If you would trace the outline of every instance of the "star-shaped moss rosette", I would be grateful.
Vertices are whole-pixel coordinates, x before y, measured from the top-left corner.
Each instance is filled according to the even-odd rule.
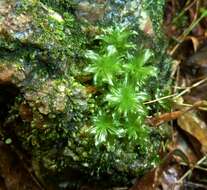
[[[93,119],[94,123],[94,126],[90,128],[90,133],[94,135],[95,137],[95,145],[97,145],[105,142],[108,141],[114,137],[119,137],[123,136],[124,129],[119,128],[118,121],[115,120],[114,121],[112,116],[105,114],[100,111],[97,116],[96,115]]]
[[[136,54],[138,55],[132,56],[132,58],[127,63],[122,66],[127,70],[125,71],[128,75],[129,80],[133,81],[138,84],[143,82],[151,76],[156,76],[156,68],[152,66],[147,66],[145,65],[148,61],[151,58],[152,54],[149,49],[145,49],[147,50],[141,50],[141,51]]]
[[[96,54],[96,53],[92,51],[88,51],[86,55],[89,59],[91,59],[92,64],[88,66],[85,70],[86,72],[95,74],[94,75],[93,77],[94,79],[94,84],[97,85],[102,85],[103,83],[107,83],[111,85],[113,85],[113,80],[115,75],[116,76],[120,74],[122,70],[121,67],[120,58],[115,54],[117,53],[112,53],[108,52],[107,54],[102,55]]]
[[[136,48],[135,44],[134,44],[128,40],[129,38],[130,37],[138,33],[134,32],[136,31],[131,31],[129,30],[125,27],[119,26],[115,26],[117,27],[110,27],[104,30],[104,34],[97,36],[96,39],[102,40],[103,50],[106,49],[107,46],[112,45],[117,49],[117,51],[123,55],[125,53],[129,50],[131,49],[135,49]]]
[[[106,95],[106,99],[108,102],[109,106],[119,113],[119,114],[124,116],[125,117],[131,113],[142,114],[144,114],[146,111],[143,102],[147,98],[147,94],[143,92],[138,92],[134,86],[126,82],[122,83],[124,84],[118,84],[117,86],[111,87],[110,92]]]

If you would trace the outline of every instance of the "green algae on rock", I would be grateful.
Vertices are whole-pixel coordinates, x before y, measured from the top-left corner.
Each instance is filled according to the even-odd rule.
[[[45,5],[38,1],[31,1],[17,1],[16,3],[12,2],[9,7],[6,3],[4,8],[8,11],[3,11],[4,4],[2,3],[3,7],[2,8],[1,30],[1,34],[0,41],[3,47],[12,50],[16,50],[20,48],[27,48],[31,49],[34,48],[33,59],[42,59],[39,61],[47,65],[46,67],[52,71],[53,70],[59,71],[64,73],[68,71],[69,63],[71,60],[69,58],[74,57],[81,56],[81,52],[84,47],[85,40],[82,34],[81,30],[76,23],[74,16],[66,12],[62,15],[45,6]]]
[[[11,136],[13,146],[17,142],[26,153],[30,156],[34,171],[43,184],[54,182],[58,189],[65,182],[65,188],[73,187],[88,181],[103,182],[103,178],[107,182],[106,186],[111,186],[119,184],[130,184],[129,180],[135,177],[147,169],[153,167],[157,159],[157,152],[162,138],[158,131],[149,129],[149,138],[153,141],[153,145],[145,144],[148,148],[147,152],[142,151],[143,146],[126,138],[114,138],[109,142],[96,146],[94,136],[88,132],[93,123],[93,119],[100,107],[105,105],[102,94],[103,88],[99,89],[94,88],[91,78],[83,69],[88,65],[87,61],[84,57],[86,50],[90,48],[100,49],[100,39],[92,39],[95,35],[89,36],[84,31],[84,27],[92,27],[99,22],[101,27],[98,32],[102,34],[102,27],[117,21],[121,22],[121,26],[125,23],[130,24],[134,15],[138,17],[138,13],[133,15],[134,7],[139,6],[139,1],[127,3],[126,9],[123,2],[109,3],[112,9],[105,9],[97,19],[103,20],[91,20],[81,12],[94,10],[97,3],[101,4],[97,9],[102,9],[107,1],[98,1],[91,4],[92,8],[83,10],[83,5],[79,1],[57,0],[53,1],[47,0],[20,0],[12,1],[2,0],[0,4],[0,46],[1,50],[0,71],[0,84],[6,70],[10,72],[6,84],[18,89],[10,104],[5,109],[8,113],[0,123],[8,133],[3,132],[5,139]],[[123,10],[123,20],[118,20],[117,13],[120,9]],[[155,91],[151,90],[152,99],[155,95]],[[91,87],[95,93],[89,93]],[[78,178],[72,177],[75,172]],[[132,50],[137,46],[132,44]],[[158,110],[152,108],[149,112]],[[47,182],[48,177],[53,180]],[[126,52],[122,59],[127,56]],[[131,126],[130,121],[126,124]],[[78,80],[85,77],[85,80]],[[140,46],[144,48],[146,44]],[[135,132],[135,136],[140,134]]]

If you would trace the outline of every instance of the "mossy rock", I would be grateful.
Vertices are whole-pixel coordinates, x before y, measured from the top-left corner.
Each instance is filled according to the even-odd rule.
[[[87,23],[78,16],[79,6],[71,1],[57,1],[19,0],[13,1],[5,0],[0,2],[0,46],[1,50],[0,69],[0,88],[2,84],[1,79],[2,73],[7,69],[13,73],[4,84],[6,88],[9,86],[9,94],[14,88],[16,93],[11,96],[12,101],[6,106],[6,95],[0,95],[2,105],[7,113],[0,122],[2,129],[0,134],[6,139],[8,137],[12,138],[13,145],[18,149],[23,150],[31,159],[31,163],[35,173],[39,179],[44,184],[54,183],[54,186],[58,189],[62,189],[71,187],[76,188],[80,185],[87,182],[101,183],[107,186],[130,184],[130,180],[141,174],[155,165],[158,158],[157,154],[162,136],[155,130],[151,129],[150,137],[153,143],[148,148],[146,153],[140,149],[140,145],[123,138],[119,138],[114,141],[114,146],[109,146],[106,144],[96,147],[94,137],[87,131],[92,123],[91,119],[93,115],[99,108],[96,99],[88,91],[88,87],[80,78],[88,76],[82,76],[83,69],[87,63],[83,55],[88,47],[97,46],[96,42],[92,42],[91,37],[86,31],[86,28],[94,27],[94,21]],[[106,19],[109,19],[107,11],[105,12],[101,26],[106,25]]]

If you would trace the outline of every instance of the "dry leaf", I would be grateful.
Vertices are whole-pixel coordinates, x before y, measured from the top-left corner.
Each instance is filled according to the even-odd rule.
[[[165,113],[161,115],[153,117],[148,119],[148,123],[153,126],[158,126],[165,122],[166,122],[176,119],[182,114],[183,114],[183,111],[175,111],[173,112]]]
[[[172,142],[171,140],[169,144],[168,145],[168,149],[170,152],[177,149],[182,151],[185,156],[186,156],[189,163],[189,164],[193,164],[197,162],[199,159],[198,155],[193,151],[191,146],[190,145],[183,136],[177,128],[176,127],[174,131],[173,129]],[[179,162],[180,162],[180,159],[175,159]],[[177,156],[176,158],[178,158]]]
[[[195,112],[191,111],[192,112],[187,112],[178,118],[178,123],[181,128],[188,133],[197,139],[200,143],[202,147],[201,150],[203,153],[207,153],[207,128],[206,123],[201,120],[196,114]]]
[[[183,172],[179,164],[174,162],[174,156],[176,155],[185,160],[186,158],[182,151],[178,150],[173,150],[166,156],[158,167],[154,169],[149,172],[142,178],[140,180],[138,179],[134,185],[130,190],[177,190],[181,190],[183,184],[181,183],[177,184],[178,179],[181,177]]]
[[[193,45],[194,51],[195,53],[198,49],[199,45],[199,41],[196,37],[190,36],[188,36],[184,39],[187,40],[191,40]]]

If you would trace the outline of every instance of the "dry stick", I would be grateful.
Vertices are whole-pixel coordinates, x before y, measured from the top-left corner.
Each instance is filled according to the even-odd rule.
[[[176,71],[177,69],[176,75],[176,79],[175,86],[173,90],[174,94],[176,92],[176,88],[178,85],[178,84],[180,77],[180,65],[179,67],[180,62],[177,66]]]
[[[145,102],[144,103],[145,105],[157,102],[161,100],[167,99],[173,97],[177,95],[176,93],[174,94],[173,94],[166,96],[153,100]]]
[[[191,86],[190,87],[186,87],[182,92],[178,94],[176,93],[166,96],[152,100],[145,102],[144,103],[145,105],[157,102],[161,100],[167,99],[172,97],[176,97],[177,98],[183,95],[191,90],[196,87],[197,87],[203,83],[207,81],[207,77],[195,83]]]
[[[180,103],[179,106],[192,107],[193,105],[192,104]],[[205,106],[206,107],[202,106],[204,107],[200,106],[196,108],[203,111],[207,111],[207,107]],[[203,105],[207,105],[205,102],[206,101],[203,101]]]
[[[179,184],[192,172],[195,167],[196,166],[200,165],[207,157],[207,156],[202,157],[193,167],[192,167],[175,183],[179,183]]]
[[[188,5],[188,3],[191,1],[189,0],[186,2],[186,6],[180,14],[174,19],[173,19],[172,23],[173,23],[179,19],[188,9],[190,9],[197,0],[195,0]]]
[[[195,21],[198,16],[198,14],[200,6],[200,1],[202,0],[197,0],[196,5],[196,10],[194,19]]]
[[[188,87],[176,96],[177,98],[183,95],[188,92],[192,89],[199,86],[200,85],[207,81],[207,77],[205,77],[205,78],[193,84],[192,86]]]
[[[196,108],[198,108],[202,105],[205,105],[205,102],[203,101],[198,101],[195,103],[190,107],[184,110],[180,111],[181,110],[172,112],[165,113],[161,115],[150,118],[147,121],[147,123],[150,124],[150,125],[155,127],[160,125],[166,122],[171,121],[176,119],[187,112],[188,112]]]
[[[112,190],[128,190],[130,188],[126,187],[116,187],[112,188]]]
[[[179,66],[181,61],[178,61],[176,60],[173,65],[172,67],[172,71],[170,77],[171,78],[173,78],[177,70],[178,66]]]
[[[204,190],[205,189],[206,190],[207,189],[206,185],[193,182],[187,181],[188,182],[184,183],[192,188],[197,189],[199,188]]]
[[[207,172],[207,168],[206,168],[199,166],[195,165],[194,168],[200,170]],[[187,164],[184,162],[180,162],[179,164],[183,166],[189,166],[189,164]]]

